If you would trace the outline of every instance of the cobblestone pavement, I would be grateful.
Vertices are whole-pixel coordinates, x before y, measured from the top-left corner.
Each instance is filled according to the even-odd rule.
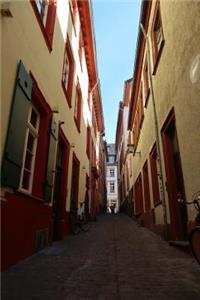
[[[69,236],[62,242],[54,243],[52,247],[47,248],[41,252],[11,268],[2,274],[2,300],[33,300],[40,299],[45,300],[106,299],[110,300],[115,299],[119,300],[134,299],[155,300],[159,299],[164,300],[183,299],[194,300],[200,299],[200,267],[190,254],[181,251],[174,248],[146,228],[140,227],[131,219],[123,214],[116,216],[103,216],[99,217],[97,222],[92,224],[89,232],[80,234],[76,236]]]

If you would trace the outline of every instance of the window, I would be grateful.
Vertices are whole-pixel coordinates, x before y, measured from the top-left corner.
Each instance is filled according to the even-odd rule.
[[[97,133],[97,127],[95,115],[94,109],[92,112],[92,123],[94,131],[95,137]]]
[[[80,29],[79,40],[79,47],[78,51],[79,57],[80,62],[81,70],[83,70],[82,67],[83,52],[84,47],[83,38],[82,32]]]
[[[37,8],[41,18],[42,22],[44,25],[45,27],[47,19],[48,7],[49,1],[47,0],[36,0],[36,2]]]
[[[111,163],[115,163],[115,155],[109,155],[108,158],[108,162]]]
[[[80,87],[78,82],[76,89],[75,105],[74,112],[74,117],[75,123],[79,132],[80,132],[80,128],[81,116],[81,107],[82,97]]]
[[[144,107],[147,107],[148,99],[150,91],[149,84],[148,66],[147,59],[146,60],[144,64],[143,73],[143,86],[144,90],[142,91],[144,91],[143,95],[143,99]]]
[[[76,24],[77,10],[78,10],[77,5],[77,1],[75,0],[69,0],[70,12],[72,20],[72,22],[74,29],[76,35]]]
[[[150,210],[151,206],[150,201],[150,196],[149,185],[148,170],[148,166],[147,162],[146,162],[143,167],[143,177],[144,189],[144,193],[145,207],[145,211],[146,211]]]
[[[144,114],[143,99],[142,85],[141,83],[139,91],[138,104],[138,116],[139,120],[138,121],[140,129],[142,127],[142,123],[144,118]]]
[[[143,200],[142,183],[141,174],[140,174],[137,179],[135,185],[135,208],[136,216],[138,216],[143,213]]]
[[[115,183],[114,182],[110,182],[110,193],[114,193],[115,191]]]
[[[86,144],[86,148],[87,146],[86,151],[88,158],[90,158],[90,148],[91,134],[91,130],[89,124],[87,127],[87,131]]]
[[[137,143],[139,139],[140,132],[140,128],[141,129],[144,117],[143,97],[142,89],[142,85],[140,85],[137,101],[136,107],[134,120],[133,125],[133,143],[135,147],[134,147],[136,150]]]
[[[33,176],[35,159],[36,155],[37,141],[38,141],[39,121],[40,119],[39,114],[36,109],[32,106],[31,105],[28,118],[27,127],[26,137],[24,149],[23,160],[21,175],[20,184],[20,189],[24,190],[30,193],[32,189]]]
[[[56,8],[57,0],[31,0],[31,3],[33,8],[40,27],[46,43],[49,50],[50,52],[52,49],[53,35],[54,31],[56,14]]]
[[[64,58],[62,76],[62,87],[66,97],[68,103],[70,108],[71,108],[72,89],[73,85],[74,71],[74,61],[70,45],[69,39],[67,37],[67,41],[64,54]]]
[[[110,169],[110,177],[114,177],[115,173],[114,175],[114,169]]]
[[[152,47],[153,61],[154,67],[153,74],[155,74],[157,68],[158,62],[160,58],[161,53],[164,43],[164,38],[162,26],[160,8],[159,1],[157,1],[156,4],[155,10],[152,27]]]

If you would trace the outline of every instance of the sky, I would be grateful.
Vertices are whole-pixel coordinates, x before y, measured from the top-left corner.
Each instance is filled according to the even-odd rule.
[[[92,0],[94,25],[96,44],[98,68],[101,90],[105,128],[105,136],[107,143],[115,143],[116,128],[119,104],[123,97],[124,80],[125,81],[133,76],[133,71],[138,31],[139,18],[141,2],[140,0]]]

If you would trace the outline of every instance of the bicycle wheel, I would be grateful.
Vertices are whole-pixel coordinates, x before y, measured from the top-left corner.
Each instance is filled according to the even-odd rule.
[[[191,232],[190,237],[190,243],[192,251],[192,252],[194,256],[200,265],[200,226],[197,226],[199,227],[195,227]]]
[[[89,229],[89,223],[85,221],[81,224],[81,227],[82,231],[87,232]]]
[[[80,227],[77,223],[76,217],[72,214],[71,215],[70,219],[71,223],[70,221],[71,225],[71,232],[75,235],[77,235],[80,231]]]

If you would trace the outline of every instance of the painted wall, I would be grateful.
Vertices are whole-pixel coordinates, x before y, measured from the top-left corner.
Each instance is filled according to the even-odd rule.
[[[198,133],[200,130],[199,115],[200,117],[200,90],[190,83],[189,72],[192,60],[199,52],[200,39],[199,35],[200,25],[200,3],[197,1],[160,1],[162,24],[165,42],[156,73],[153,77],[153,84],[159,129],[160,131],[171,109],[174,107],[176,121],[176,125],[184,180],[186,196],[186,200],[191,200],[193,194],[199,190],[200,182],[200,155],[200,137]],[[133,161],[133,183],[135,182],[144,165],[145,161],[148,161],[151,203],[151,207],[153,207],[153,202],[149,154],[155,142],[155,126],[153,114],[152,97],[150,92],[150,95],[147,106],[144,110],[144,118],[136,151],[141,151],[141,155],[135,154]],[[160,204],[155,209],[155,222],[159,224],[163,223],[163,210]],[[154,11],[156,1],[153,1],[151,11],[148,34],[150,38]],[[164,182],[166,182],[165,166],[164,161],[161,137],[160,135],[161,154],[161,158],[164,174]],[[188,219],[193,221],[195,214],[194,208],[191,205],[188,209]],[[170,219],[168,204],[168,196],[166,188],[165,193],[167,208],[167,213],[168,223]],[[149,47],[152,49],[151,42]]]
[[[0,148],[3,149],[5,144],[13,93],[18,62],[22,60],[27,71],[32,73],[37,82],[38,86],[51,109],[57,108],[58,113],[54,115],[57,122],[63,121],[62,130],[70,145],[74,143],[74,147],[70,147],[68,171],[67,194],[65,212],[69,212],[70,207],[70,203],[72,159],[73,152],[75,153],[80,162],[79,197],[79,202],[83,202],[85,195],[85,183],[86,173],[90,175],[90,167],[88,158],[86,154],[86,131],[87,125],[92,123],[91,116],[91,112],[88,106],[88,88],[89,82],[85,56],[83,55],[82,71],[78,54],[79,40],[79,34],[80,24],[79,15],[77,12],[76,28],[75,32],[69,11],[69,5],[68,1],[58,1],[57,6],[56,19],[53,38],[52,52],[49,51],[37,20],[32,6],[30,1],[10,1],[10,8],[13,18],[0,17],[1,27],[0,35],[1,41],[1,98],[1,143]],[[2,201],[7,215],[9,215],[11,223],[8,224],[8,218],[3,221],[8,230],[7,241],[3,247],[6,247],[5,253],[9,253],[8,261],[6,262],[4,267],[8,266],[25,257],[30,255],[34,252],[32,240],[31,245],[26,246],[23,254],[22,252],[23,244],[14,241],[11,234],[12,230],[12,220],[16,220],[16,225],[15,230],[19,236],[19,240],[23,238],[24,233],[24,228],[19,221],[18,215],[23,214],[23,221],[27,226],[27,235],[29,228],[30,239],[33,239],[36,230],[44,226],[51,228],[51,222],[52,216],[51,205],[38,205],[33,201],[29,202],[29,209],[27,210],[26,200],[22,200],[19,196],[16,198],[11,189],[3,188],[1,191]],[[75,62],[75,71],[72,95],[72,106],[70,109],[61,85],[65,45],[67,34],[69,38]],[[75,90],[78,77],[82,94],[82,104],[80,134],[78,131],[74,121]],[[26,223],[25,213],[28,216],[33,215],[32,206],[39,212],[40,220],[34,223]],[[13,209],[11,201],[15,198],[17,215],[13,213]],[[14,255],[12,251],[16,247],[19,255]],[[43,223],[43,214],[46,213],[45,226]],[[93,137],[95,145],[97,139]],[[1,151],[1,158],[2,160],[3,151]],[[7,191],[12,194],[8,195]],[[51,244],[51,236],[49,241]]]

